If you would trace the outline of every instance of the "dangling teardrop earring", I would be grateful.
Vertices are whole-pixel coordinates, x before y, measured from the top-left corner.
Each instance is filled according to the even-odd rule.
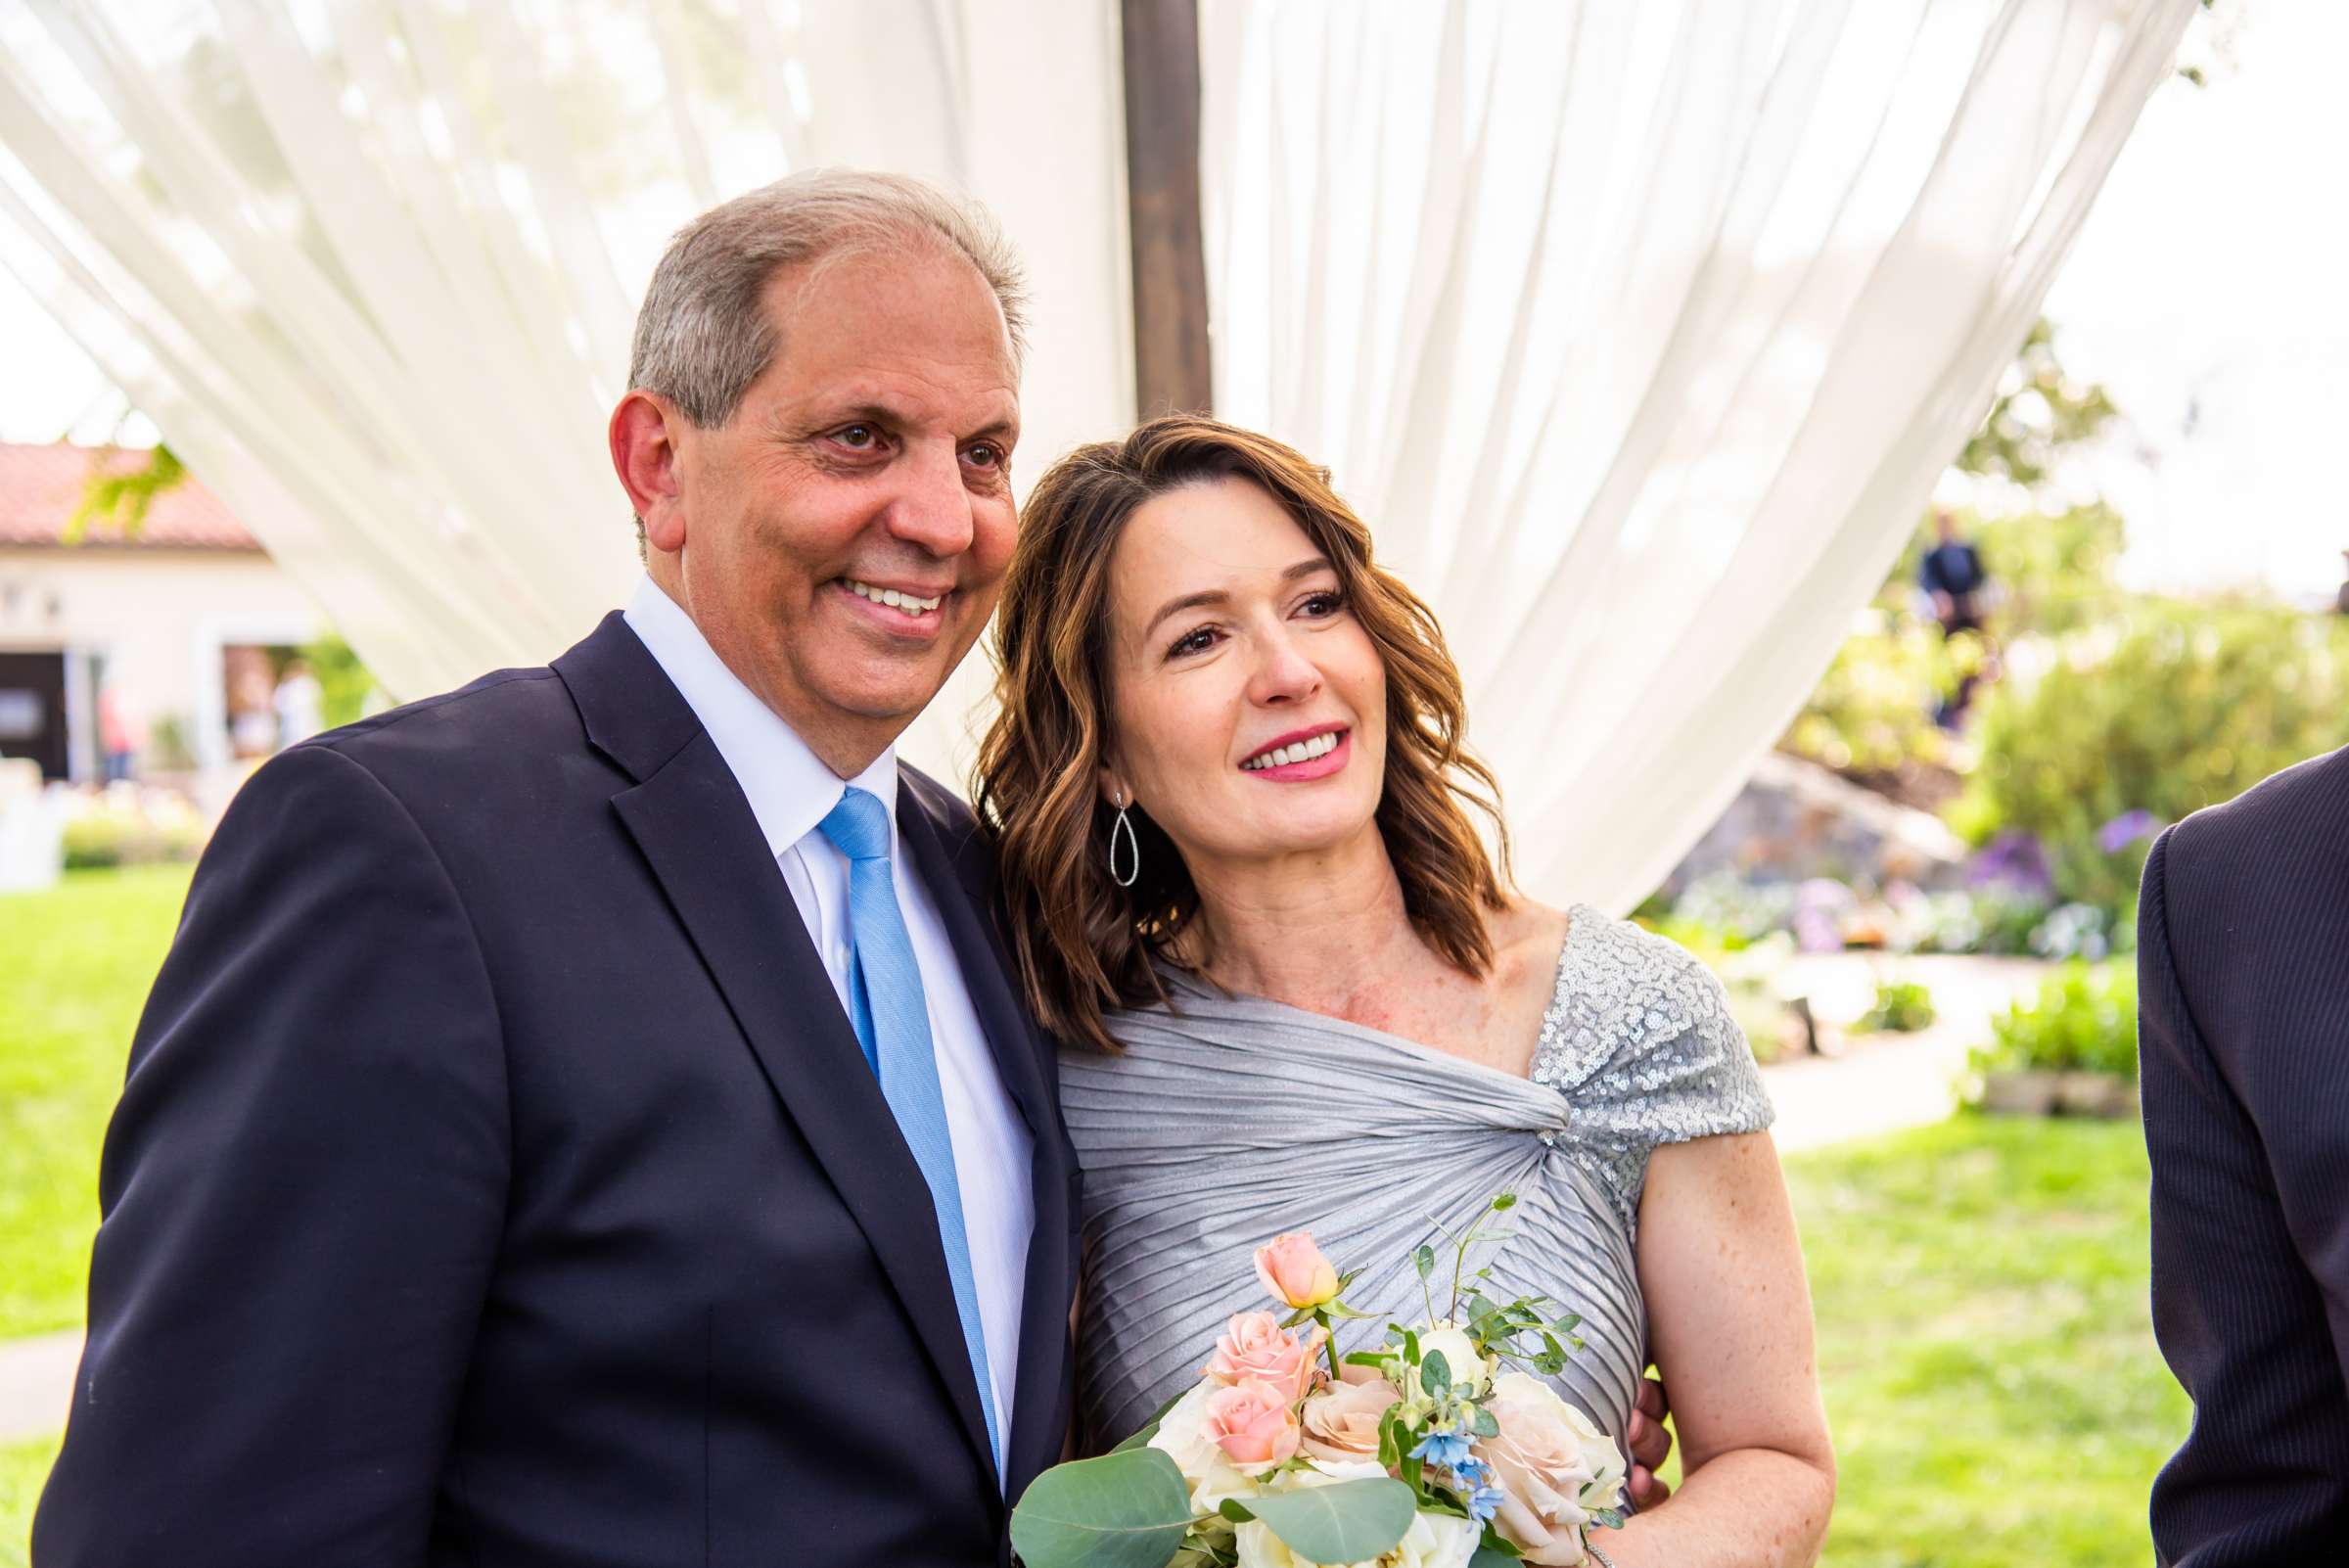
[[[1110,876],[1122,888],[1130,888],[1139,877],[1139,843],[1129,820],[1126,803],[1120,802],[1109,838],[1108,854]],[[1125,875],[1119,875],[1119,841],[1122,833],[1128,851],[1129,865]]]

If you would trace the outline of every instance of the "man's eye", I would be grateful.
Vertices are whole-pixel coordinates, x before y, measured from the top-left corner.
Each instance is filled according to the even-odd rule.
[[[1213,646],[1216,634],[1213,627],[1200,627],[1177,639],[1169,649],[1169,658],[1177,658],[1203,653]]]
[[[866,449],[879,440],[879,430],[868,424],[858,423],[844,428],[835,434],[835,439],[846,445],[858,450]]]
[[[1000,466],[1002,459],[1002,450],[991,442],[979,442],[967,449],[966,455],[969,459],[983,467],[992,468]]]

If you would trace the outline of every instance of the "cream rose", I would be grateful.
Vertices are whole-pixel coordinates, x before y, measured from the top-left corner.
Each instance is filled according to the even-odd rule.
[[[1399,1391],[1382,1377],[1363,1382],[1346,1382],[1308,1400],[1301,1413],[1304,1452],[1315,1458],[1330,1461],[1374,1460],[1379,1451],[1379,1433],[1385,1411],[1400,1401]]]
[[[1494,1523],[1500,1533],[1523,1550],[1525,1562],[1559,1568],[1585,1563],[1584,1534],[1592,1512],[1620,1505],[1624,1464],[1620,1450],[1583,1411],[1563,1400],[1545,1381],[1520,1371],[1497,1376],[1485,1406],[1499,1426],[1499,1435],[1475,1444],[1474,1454],[1492,1465],[1507,1496]]]
[[[1228,1387],[1253,1379],[1286,1391],[1292,1401],[1302,1397],[1313,1386],[1316,1357],[1324,1338],[1318,1326],[1305,1342],[1281,1327],[1272,1313],[1253,1312],[1232,1316],[1204,1372],[1213,1381]]]
[[[1481,1396],[1490,1386],[1496,1363],[1492,1359],[1479,1355],[1465,1330],[1450,1321],[1443,1321],[1417,1331],[1422,1366],[1431,1354],[1441,1353],[1445,1358],[1452,1383],[1470,1383],[1474,1394]]]
[[[1250,1497],[1257,1490],[1253,1482],[1204,1431],[1208,1398],[1220,1388],[1212,1380],[1199,1383],[1168,1409],[1147,1446],[1168,1453],[1175,1462],[1190,1490],[1192,1508],[1202,1513],[1213,1513],[1225,1499]]]
[[[1475,1552],[1481,1532],[1468,1520],[1443,1515],[1420,1513],[1395,1547],[1375,1558],[1343,1565],[1318,1565],[1293,1552],[1261,1520],[1239,1524],[1234,1538],[1240,1568],[1464,1568]],[[1384,1477],[1385,1472],[1373,1462],[1315,1460],[1311,1469],[1288,1472],[1282,1478],[1282,1488],[1324,1486],[1354,1480]]]

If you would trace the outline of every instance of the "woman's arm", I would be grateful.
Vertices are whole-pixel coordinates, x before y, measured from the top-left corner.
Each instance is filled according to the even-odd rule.
[[[1814,1562],[1823,1540],[1835,1488],[1834,1464],[1817,1378],[1811,1302],[1792,1214],[1773,1143],[1765,1132],[1706,1137],[1654,1150],[1641,1202],[1637,1268],[1647,1306],[1653,1358],[1670,1389],[1685,1470],[1681,1488],[1660,1508],[1634,1517],[1622,1532],[1597,1531],[1592,1539],[1622,1568],[1794,1568]]]

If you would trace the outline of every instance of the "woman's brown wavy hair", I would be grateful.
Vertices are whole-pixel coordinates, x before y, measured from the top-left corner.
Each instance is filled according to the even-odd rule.
[[[1054,464],[1028,497],[993,633],[1000,709],[979,755],[976,807],[998,849],[1013,949],[1029,1002],[1042,1025],[1063,1039],[1114,1050],[1103,1010],[1165,996],[1151,959],[1173,959],[1172,945],[1198,912],[1198,894],[1174,845],[1138,806],[1129,811],[1140,849],[1138,879],[1123,889],[1109,875],[1105,844],[1115,814],[1100,798],[1096,773],[1113,721],[1107,685],[1111,563],[1125,526],[1145,502],[1172,489],[1237,477],[1255,483],[1281,504],[1337,572],[1345,604],[1376,646],[1387,674],[1386,777],[1376,818],[1414,928],[1461,971],[1481,976],[1493,956],[1484,912],[1503,907],[1509,853],[1493,774],[1465,750],[1462,683],[1431,610],[1396,577],[1374,565],[1370,531],[1332,489],[1327,472],[1277,440],[1204,418],[1176,415],[1146,422],[1122,440],[1084,445]],[[1471,807],[1491,820],[1498,847],[1498,870],[1470,819]]]

